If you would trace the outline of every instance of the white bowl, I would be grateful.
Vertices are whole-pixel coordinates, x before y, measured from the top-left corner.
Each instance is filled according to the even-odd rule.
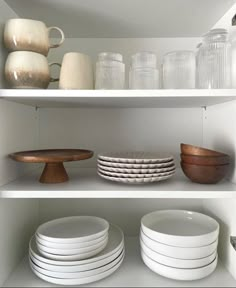
[[[108,233],[109,227],[109,223],[105,220],[101,218],[89,216],[78,216],[76,217],[70,217],[58,219],[51,221],[41,225],[37,230],[37,235],[42,239],[51,242],[66,244],[69,243],[77,243],[90,241],[94,240],[103,236]]]
[[[124,247],[124,235],[121,229],[117,226],[111,224],[110,226],[109,233],[109,238],[108,243],[104,250],[103,250],[97,255],[92,258],[81,260],[69,260],[65,261],[60,259],[61,260],[55,260],[45,257],[38,251],[36,243],[36,239],[34,235],[29,244],[29,252],[39,261],[49,265],[58,266],[78,266],[90,264],[94,264],[96,262],[104,260],[109,257],[113,255],[118,251]]]
[[[198,259],[188,260],[179,259],[165,256],[161,254],[159,254],[149,248],[141,241],[140,242],[141,248],[144,253],[151,259],[161,264],[172,267],[176,268],[189,269],[199,268],[208,265],[212,262],[213,262],[217,255],[217,251],[216,251],[211,255],[207,257]]]
[[[208,276],[213,273],[217,266],[218,261],[218,257],[210,264],[206,266],[200,268],[192,269],[180,269],[167,266],[166,266],[154,261],[147,256],[142,250],[141,252],[141,256],[143,260],[147,267],[148,267],[154,272],[160,275],[171,279],[183,281],[190,281],[202,279]]]
[[[165,210],[153,212],[144,216],[141,221],[142,231],[150,238],[161,243],[168,245],[180,247],[197,247],[209,245],[217,240],[219,233],[219,225],[217,221],[210,217],[206,215],[199,213],[189,211],[179,210]]]
[[[79,279],[63,279],[51,277],[45,275],[37,271],[31,266],[32,271],[40,278],[45,281],[51,283],[59,285],[67,285],[65,286],[74,285],[82,285],[98,281],[107,277],[114,273],[121,265],[123,261],[124,258],[122,258],[118,264],[114,266],[110,269],[102,273],[97,274],[93,276],[81,278]]]
[[[190,260],[203,258],[207,257],[211,255],[217,250],[218,242],[217,240],[213,243],[207,246],[197,247],[191,248],[187,247],[187,248],[171,246],[163,244],[153,240],[148,237],[142,232],[140,237],[144,244],[149,248],[155,252],[169,257],[181,259],[186,260]]]
[[[86,277],[90,277],[98,274],[103,273],[110,269],[119,263],[124,257],[124,249],[121,254],[115,259],[111,262],[106,265],[99,267],[95,269],[85,271],[81,272],[74,272],[70,273],[66,272],[57,272],[44,269],[40,267],[34,263],[33,259],[30,258],[29,260],[32,268],[40,273],[45,274],[43,275],[56,278],[67,279],[78,279]]]
[[[102,242],[103,241],[108,237],[108,233],[107,233],[103,236],[101,237],[91,241],[86,242],[70,243],[64,243],[66,244],[60,243],[50,242],[40,238],[40,236],[36,234],[36,242],[44,246],[56,249],[79,249],[92,246]]]
[[[92,252],[98,249],[107,245],[108,241],[108,235],[103,241],[94,245],[87,247],[76,249],[62,249],[47,247],[38,243],[36,239],[36,241],[38,249],[41,252],[45,252],[50,254],[61,255],[69,256],[72,255],[88,253]]]

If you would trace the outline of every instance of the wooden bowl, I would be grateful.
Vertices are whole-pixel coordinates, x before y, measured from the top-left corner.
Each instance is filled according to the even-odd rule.
[[[181,153],[185,155],[205,156],[228,156],[227,154],[223,153],[217,151],[204,148],[187,144],[183,144],[182,142],[181,147]]]
[[[199,165],[208,166],[212,166],[229,164],[230,162],[230,157],[226,155],[227,156],[202,156],[190,155],[180,154],[182,162],[189,164]]]
[[[224,179],[227,174],[229,170],[229,164],[224,165],[212,166],[194,165],[181,162],[181,166],[184,173],[192,182],[194,182],[202,184],[215,184]]]

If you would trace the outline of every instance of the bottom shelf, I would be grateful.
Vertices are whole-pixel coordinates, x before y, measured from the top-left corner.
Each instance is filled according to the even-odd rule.
[[[120,269],[111,276],[101,281],[91,284],[85,287],[236,287],[236,281],[220,262],[215,272],[210,276],[202,280],[191,282],[185,282],[169,280],[154,273],[145,266],[140,258],[139,245],[139,240],[135,237],[126,238],[126,256],[123,264]],[[26,257],[4,285],[4,287],[57,287],[57,286],[43,281],[36,277],[31,271],[28,264],[28,257]]]

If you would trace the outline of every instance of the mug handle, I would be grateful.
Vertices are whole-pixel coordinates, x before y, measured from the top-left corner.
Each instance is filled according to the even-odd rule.
[[[48,29],[48,30],[49,35],[51,31],[54,30],[58,31],[61,35],[61,39],[59,43],[57,44],[50,44],[50,48],[57,48],[59,47],[64,43],[65,39],[65,35],[62,29],[61,29],[57,27],[51,27],[49,28]]]
[[[60,63],[52,62],[54,63],[49,63],[49,67],[52,67],[54,65],[61,67],[61,64]],[[51,83],[56,82],[57,82],[61,79],[59,78],[55,78],[51,77],[50,80]]]

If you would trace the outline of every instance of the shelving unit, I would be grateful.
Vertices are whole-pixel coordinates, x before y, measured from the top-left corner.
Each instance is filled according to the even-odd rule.
[[[174,178],[167,181],[145,185],[126,185],[104,180],[96,174],[96,169],[86,168],[71,168],[67,170],[71,180],[67,183],[56,185],[47,185],[39,183],[38,180],[41,170],[34,171],[31,175],[27,175],[0,188],[0,198],[39,198],[68,198],[84,198],[88,199],[111,198],[117,198],[121,199],[130,198],[136,199],[140,198],[145,199],[152,198],[150,199],[159,198],[170,199],[174,198],[201,199],[214,199],[218,198],[223,199],[236,199],[236,185],[228,181],[224,181],[216,185],[201,185],[191,182],[184,176],[182,171],[179,168]]]
[[[182,108],[205,107],[236,100],[236,90],[232,89],[212,90],[199,89],[183,90],[163,90],[114,90],[110,91],[104,90],[82,90],[84,91],[73,90],[0,90],[0,98],[10,101],[35,107],[42,108],[54,107],[55,108],[68,107],[105,108],[148,108],[152,107],[161,108]]]
[[[139,239],[134,237],[130,237],[126,239],[126,254],[124,262],[118,271],[108,278],[96,283],[89,284],[88,287],[235,287],[236,282],[226,269],[219,262],[216,272],[207,278],[199,281],[190,282],[176,281],[170,280],[163,277],[159,276],[144,266],[140,257],[139,246]],[[57,287],[49,283],[46,283],[36,277],[30,270],[27,257],[22,262],[15,270],[3,287]]]
[[[236,89],[208,90],[193,89],[189,90],[88,90],[84,91],[70,90],[60,90],[53,84],[46,90],[9,90],[3,78],[4,63],[8,53],[3,46],[2,39],[4,24],[8,19],[18,17],[43,20],[49,26],[58,26],[65,31],[66,41],[62,47],[49,51],[48,62],[61,62],[64,54],[70,51],[76,51],[89,54],[95,64],[98,52],[107,51],[121,52],[128,71],[130,56],[138,51],[146,50],[153,51],[157,54],[158,67],[162,62],[163,55],[172,50],[194,50],[201,40],[201,36],[211,28],[228,28],[236,10],[236,0],[206,0],[125,0],[65,0],[0,0],[0,230],[0,286],[9,287],[46,287],[51,286],[36,277],[30,270],[27,258],[28,243],[39,224],[51,219],[74,215],[94,215],[106,218],[111,222],[120,226],[126,235],[126,257],[123,265],[116,273],[103,281],[89,285],[91,287],[236,287],[236,257],[235,250],[230,243],[230,238],[236,236],[236,171],[235,166],[236,144]],[[141,261],[137,235],[140,228],[140,219],[145,214],[157,209],[185,209],[201,212],[212,216],[220,223],[219,254],[220,262],[215,272],[208,278],[193,282],[179,282],[166,279],[150,271]],[[167,152],[173,153],[178,168],[175,176],[168,181],[146,185],[124,185],[103,180],[96,174],[96,157],[99,152],[111,150],[141,150]],[[37,182],[43,168],[37,165],[15,163],[6,156],[12,152],[48,148],[83,148],[92,150],[96,153],[91,160],[65,165],[71,181],[60,185],[45,185]],[[179,146],[182,142],[224,151],[232,157],[231,170],[227,179],[216,185],[202,185],[190,182],[179,168]],[[143,21],[143,15],[148,15],[148,20]]]

